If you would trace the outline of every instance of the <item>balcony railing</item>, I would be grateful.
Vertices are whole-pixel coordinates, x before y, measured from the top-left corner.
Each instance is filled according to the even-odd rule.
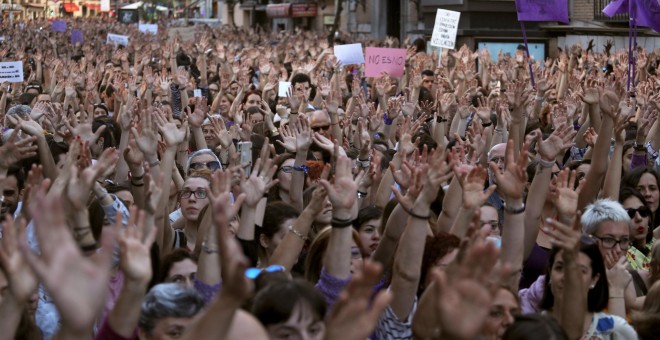
[[[629,20],[629,16],[627,13],[614,15],[613,17],[609,17],[601,11],[612,1],[610,0],[594,0],[594,20],[603,22],[622,23],[627,23]]]

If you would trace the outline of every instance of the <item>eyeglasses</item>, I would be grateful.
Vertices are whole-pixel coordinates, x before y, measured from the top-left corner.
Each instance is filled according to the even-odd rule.
[[[323,125],[325,126],[312,127],[312,130],[315,132],[319,132],[322,128],[322,130],[327,131],[330,129],[330,125]]]
[[[293,171],[293,167],[291,166],[283,166],[279,168],[279,171],[281,171],[285,173],[291,173]]]
[[[593,235],[591,236],[601,241],[602,246],[607,249],[611,249],[614,248],[618,243],[620,250],[626,250],[630,248],[631,242],[629,238],[623,238],[620,240],[616,240],[615,238],[609,237],[601,237]]]
[[[194,191],[192,191],[188,189],[183,189],[181,192],[181,198],[190,198],[194,193],[195,198],[200,199],[205,199],[207,196],[207,191],[203,189],[199,189]]]
[[[206,168],[213,171],[218,170],[220,167],[220,162],[216,161],[210,161],[208,162],[195,162],[190,164],[190,169],[194,170],[198,170],[204,168]]]
[[[498,165],[505,164],[505,158],[503,157],[494,157],[489,161],[496,163]]]
[[[265,268],[257,268],[255,267],[246,269],[244,274],[247,278],[254,279],[258,278],[261,274],[265,272],[269,273],[280,272],[285,272],[285,268],[283,266],[279,265],[271,265]]]
[[[651,215],[651,211],[648,207],[644,206],[640,207],[636,209],[632,208],[627,208],[626,210],[628,214],[631,219],[634,218],[638,212],[640,216],[644,218],[648,217]]]

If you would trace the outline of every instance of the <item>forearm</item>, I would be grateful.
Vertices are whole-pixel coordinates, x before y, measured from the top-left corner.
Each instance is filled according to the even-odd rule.
[[[271,265],[281,265],[288,271],[290,271],[296,263],[305,244],[305,239],[309,233],[315,215],[309,209],[305,209],[295,221],[291,227],[293,231],[288,231],[269,259],[268,263]]]
[[[380,241],[372,257],[372,261],[381,263],[384,268],[390,268],[393,260],[394,254],[400,238],[406,227],[406,223],[408,215],[400,204],[397,204],[387,221],[383,236]]]
[[[525,238],[524,213],[513,214],[505,210],[504,217],[504,227],[502,233],[501,259],[502,263],[509,263],[514,274],[511,277],[510,286],[515,287],[519,280],[523,262],[523,250]],[[505,205],[511,209],[518,209],[523,206],[522,198],[518,199],[507,199]]]
[[[18,301],[16,299],[11,293],[7,293],[0,303],[0,328],[4,335],[4,339],[13,339],[19,326],[22,317],[25,304]]]
[[[352,234],[352,228],[348,227],[349,228],[332,228],[326,253],[323,260],[324,265],[326,272],[335,278],[342,279],[347,279],[350,275],[351,250]]]
[[[583,292],[584,289],[580,278],[580,268],[574,260],[565,262],[565,285],[562,308],[561,309],[561,317],[559,321],[562,327],[566,332],[569,339],[579,339],[584,333],[584,321],[587,310],[587,299]],[[610,313],[613,310],[609,309]]]
[[[72,212],[74,222],[73,229],[73,235],[74,239],[79,247],[83,249],[91,249],[95,247],[97,243],[93,235],[91,227],[90,228],[89,213],[85,207],[84,209],[78,210]]]
[[[145,174],[144,168],[137,166],[131,166],[130,169],[131,176],[130,185],[130,190],[133,196],[135,204],[141,209],[145,210],[146,206],[146,200],[147,198],[145,190],[145,183],[143,178]]]
[[[607,163],[613,125],[613,121],[608,115],[604,115],[601,126],[601,129],[594,147],[593,156],[591,163],[591,167],[586,175],[585,184],[579,195],[578,204],[578,210],[582,209],[597,197],[604,176],[607,168]]]
[[[113,331],[122,337],[129,338],[133,335],[137,327],[140,316],[143,298],[146,292],[149,281],[142,282],[138,282],[126,279],[115,305],[108,317],[107,323]]]
[[[217,226],[211,225],[206,232],[199,254],[197,277],[200,281],[208,285],[218,285],[222,280],[220,268],[221,268],[219,252],[219,248],[217,240],[216,230]]]
[[[451,181],[443,199],[443,208],[437,222],[439,230],[446,232],[450,231],[455,220],[458,212],[462,203],[462,189],[458,183],[459,179],[456,177]]]
[[[469,208],[461,207],[457,214],[453,224],[449,232],[454,235],[461,239],[465,237],[471,220],[475,213],[475,209]]]
[[[194,139],[197,150],[208,149],[208,147],[202,131],[202,127],[191,127],[192,134]]]
[[[622,161],[623,145],[616,141],[614,148],[611,160],[606,172],[605,180],[603,188],[603,198],[609,198],[618,201],[619,197],[620,185],[622,173]]]
[[[647,135],[647,137],[646,141],[650,143],[653,149],[657,151],[660,150],[660,119],[656,119],[655,123],[652,126]]]
[[[543,210],[549,190],[552,174],[551,168],[545,167],[540,164],[536,168],[536,173],[532,182],[529,192],[535,194],[527,196],[526,209],[524,216],[524,252],[523,259],[526,259],[530,254],[536,242],[536,239],[538,235],[538,229],[541,224],[541,218]]]
[[[605,118],[606,117],[601,117],[601,114],[599,104],[589,104],[588,107],[589,113],[588,118],[590,122],[590,124],[596,131],[596,132],[600,134],[602,130],[602,122]]]
[[[56,178],[58,173],[56,165],[52,155],[48,146],[46,138],[42,135],[37,137],[37,142],[39,153],[39,157],[41,164],[43,168],[44,177],[52,180],[53,182]]]
[[[242,240],[251,241],[255,239],[255,224],[256,210],[256,206],[251,206],[246,204],[242,206],[241,211],[239,227],[236,233],[236,237]]]
[[[294,170],[292,175],[290,188],[289,189],[289,196],[292,204],[297,210],[302,212],[304,207],[303,196],[304,187],[305,183],[305,172],[298,170]],[[306,164],[308,149],[301,149],[297,150],[294,163],[294,166],[298,167],[302,166]]]
[[[225,340],[232,326],[235,314],[239,309],[243,301],[234,297],[222,290],[216,296],[211,306],[206,309],[201,316],[194,321],[187,329],[187,332],[183,335],[183,339],[190,339]]]
[[[119,158],[116,168],[115,175],[115,182],[120,183],[124,181],[128,176],[128,165],[124,157],[124,152],[128,145],[130,131],[122,131],[121,137],[120,139],[119,148],[118,152]],[[126,114],[124,111],[119,114]]]

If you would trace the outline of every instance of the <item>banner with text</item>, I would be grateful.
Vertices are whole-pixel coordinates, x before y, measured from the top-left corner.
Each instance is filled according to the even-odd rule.
[[[431,42],[432,46],[440,47],[450,49],[454,49],[460,16],[460,12],[438,9],[437,12]]]
[[[143,33],[157,34],[158,32],[158,25],[156,24],[144,24],[140,23],[139,26],[139,31]]]
[[[115,44],[119,45],[128,46],[129,42],[129,37],[127,36],[109,33],[107,35],[107,40],[106,42],[110,44]]]
[[[393,77],[399,77],[403,75],[405,66],[406,54],[406,49],[381,48],[371,47],[367,47],[365,52],[366,56],[365,73],[365,77],[379,77],[384,72]]]
[[[12,62],[0,62],[0,82],[5,82],[15,83],[24,81],[23,74],[23,66],[21,61],[16,61]]]
[[[73,30],[71,33],[71,43],[72,45],[81,44],[83,43],[83,35],[82,31],[78,30]]]

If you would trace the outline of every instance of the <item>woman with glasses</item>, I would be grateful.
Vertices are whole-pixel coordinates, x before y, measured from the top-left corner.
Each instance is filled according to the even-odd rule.
[[[655,227],[660,221],[660,188],[659,190],[660,182],[660,174],[654,170],[645,167],[641,167],[632,171],[622,179],[622,186],[634,188],[641,193],[644,197],[648,206],[651,210],[654,219]]]
[[[174,248],[183,248],[194,249],[197,240],[198,232],[202,220],[202,216],[209,204],[208,192],[211,179],[211,171],[208,169],[199,169],[191,172],[185,181],[182,189],[179,194],[179,202],[181,211],[184,221],[184,226],[182,230],[175,230],[174,244]]]
[[[637,269],[648,270],[650,261],[650,252],[660,231],[659,227],[654,231],[651,227],[653,224],[653,217],[644,197],[641,193],[632,188],[624,187],[620,193],[619,200],[630,217],[632,221],[631,230],[631,236],[632,246],[628,249],[626,257],[632,269]]]

